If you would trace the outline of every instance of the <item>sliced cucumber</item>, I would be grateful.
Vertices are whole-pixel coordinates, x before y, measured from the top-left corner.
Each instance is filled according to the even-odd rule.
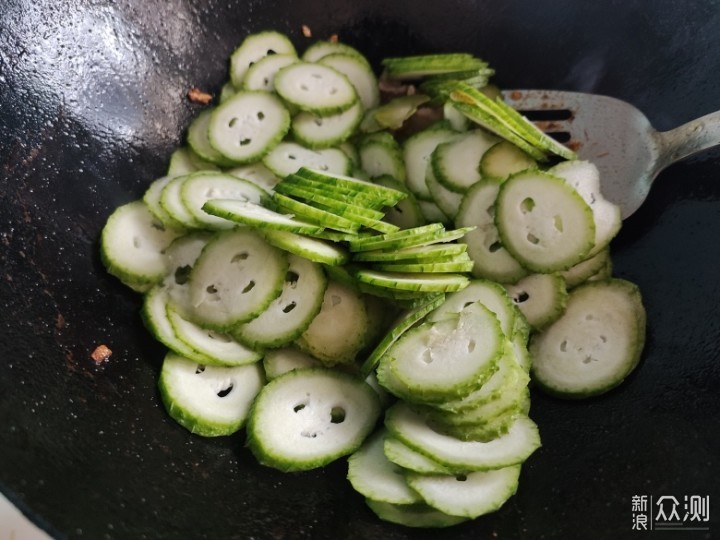
[[[559,274],[532,274],[522,279],[515,284],[506,287],[511,298],[523,314],[526,320],[535,330],[539,330],[550,324],[559,318],[564,311],[567,300],[567,291],[564,278]]]
[[[454,273],[469,272],[473,266],[473,262],[466,256],[455,260],[418,263],[379,263],[374,265],[374,269],[387,272],[424,273]]]
[[[425,182],[433,201],[444,215],[446,219],[454,220],[463,199],[463,194],[451,190],[439,182],[435,174],[432,164],[429,164],[426,171]]]
[[[319,170],[325,172],[345,175],[350,173],[352,163],[345,153],[336,148],[312,150],[294,142],[285,141],[276,146],[263,160],[263,164],[275,174],[282,178],[297,172],[303,167]]]
[[[331,280],[325,291],[320,311],[296,343],[300,348],[322,361],[325,365],[346,364],[352,362],[366,344],[370,323],[364,301],[359,293],[346,286]]]
[[[567,270],[560,272],[565,281],[568,290],[573,288],[581,284],[605,268],[610,261],[610,250],[607,248],[573,266]]]
[[[198,115],[191,123],[188,128],[187,137],[188,144],[195,154],[201,159],[220,167],[227,167],[235,165],[233,160],[217,150],[211,143],[209,132],[213,114],[217,108],[212,107],[202,111]]]
[[[382,288],[401,291],[430,292],[451,292],[463,289],[468,283],[468,278],[459,274],[428,274],[418,273],[384,272],[363,269],[356,272],[354,277],[360,282]]]
[[[385,220],[401,229],[410,229],[424,225],[426,221],[422,213],[418,202],[413,194],[399,181],[389,176],[384,176],[376,177],[373,181],[378,185],[391,188],[405,193],[407,197],[386,209]]]
[[[257,396],[247,426],[247,443],[251,451],[262,464],[285,471],[296,471],[318,468],[355,451],[372,430],[380,412],[380,407],[376,393],[365,382],[335,370],[320,368],[310,368],[288,372],[270,381]]]
[[[238,164],[246,164],[259,160],[274,148],[288,132],[290,125],[290,115],[279,99],[271,93],[256,91],[242,91],[233,96],[214,110],[208,124],[208,138],[212,147],[228,159]]]
[[[450,470],[444,466],[421,454],[412,449],[397,439],[389,435],[385,437],[384,446],[384,452],[388,460],[406,470],[426,474],[451,474]]]
[[[536,167],[537,163],[531,156],[513,144],[508,141],[500,141],[485,152],[480,161],[480,172],[482,177],[491,177],[503,179],[511,175],[527,169]]]
[[[521,466],[515,465],[509,467],[488,471],[480,471],[459,475],[431,475],[412,473],[406,475],[407,484],[424,499],[427,504],[447,514],[474,519],[480,516],[497,510],[517,491]]]
[[[443,125],[421,131],[406,140],[403,147],[403,155],[407,177],[407,186],[414,195],[420,199],[427,200],[433,199],[425,182],[426,172],[432,154],[438,145],[452,140],[457,133]]]
[[[164,227],[177,230],[179,232],[183,231],[186,227],[165,210],[161,203],[161,197],[165,187],[178,176],[185,176],[181,174],[171,175],[159,178],[153,181],[145,192],[142,201],[146,204],[148,209],[152,214]]]
[[[388,429],[393,435],[413,449],[460,473],[481,470],[497,469],[522,463],[541,445],[537,427],[528,417],[519,417],[511,427],[507,434],[488,442],[464,441],[433,431],[421,416],[415,413],[406,404],[398,403],[387,410],[385,422]]]
[[[355,253],[352,258],[357,261],[378,262],[407,262],[411,263],[434,262],[450,257],[456,257],[466,253],[467,246],[463,244],[444,243],[446,244],[435,244],[424,246],[394,250],[374,250]]]
[[[381,358],[400,337],[411,328],[420,321],[430,312],[435,309],[444,302],[445,296],[441,294],[435,296],[431,296],[424,301],[418,306],[406,312],[400,317],[395,322],[379,343],[368,356],[362,366],[361,371],[363,375],[368,376],[376,367]]]
[[[508,294],[502,286],[489,280],[471,280],[468,285],[461,291],[448,295],[445,302],[427,317],[429,321],[440,321],[455,313],[459,313],[468,306],[476,302],[480,303],[492,312],[498,321],[501,330],[504,336],[510,337],[514,326],[516,311]]]
[[[242,90],[274,92],[274,77],[279,70],[298,61],[298,57],[293,54],[274,54],[263,57],[249,67],[244,76],[242,86]]]
[[[253,183],[268,192],[272,191],[275,186],[279,183],[281,179],[275,175],[260,162],[255,162],[250,164],[231,168],[225,171],[225,173]]]
[[[257,364],[235,367],[204,366],[170,352],[164,359],[159,381],[160,394],[169,415],[189,431],[206,437],[230,435],[243,427],[254,399],[263,386],[264,380],[261,367]]]
[[[622,223],[620,207],[605,199],[600,191],[600,173],[595,165],[587,161],[567,161],[554,166],[549,172],[564,179],[567,183],[573,186],[593,211],[593,220],[595,224],[595,233],[594,246],[590,254],[594,255],[603,250],[618,233]]]
[[[359,100],[355,89],[346,76],[332,68],[321,64],[302,62],[297,62],[285,67],[276,73],[274,81],[275,91],[288,103],[302,111],[308,112],[318,116],[329,116],[338,114],[351,108]]]
[[[461,227],[475,226],[475,229],[467,233],[462,241],[466,243],[468,253],[475,263],[472,273],[476,278],[486,278],[505,283],[515,282],[527,274],[527,270],[506,250],[501,241],[499,233],[495,224],[495,205],[501,184],[501,180],[490,178],[482,180],[476,184],[465,194],[455,219],[456,226]]]
[[[237,366],[250,364],[258,361],[262,358],[262,354],[237,342],[229,335],[205,329],[184,318],[168,304],[167,308],[167,317],[177,337],[206,359],[203,363],[209,365]],[[198,360],[198,355],[192,354],[191,359]]]
[[[432,154],[431,165],[436,179],[449,190],[461,193],[466,192],[470,187],[481,179],[480,166],[481,159],[488,149],[498,142],[497,138],[481,130],[475,129],[456,136],[453,140],[440,144]]]
[[[364,496],[374,500],[395,504],[409,504],[421,502],[422,498],[412,489],[408,485],[402,473],[402,469],[387,459],[384,452],[384,443],[387,434],[385,430],[379,430],[367,439],[360,448],[348,458],[348,472],[347,477],[354,489]]]
[[[191,271],[189,281],[189,297],[193,308],[192,315],[194,321],[205,327],[226,331],[238,324],[256,317],[264,310],[281,294],[288,266],[287,258],[284,252],[270,245],[252,230],[237,229],[220,233],[206,245]]]
[[[329,148],[340,145],[353,135],[363,116],[363,108],[359,101],[348,109],[337,114],[321,116],[308,112],[301,112],[292,119],[291,132],[294,139],[308,148],[313,149]]]
[[[266,31],[253,34],[247,37],[235,50],[232,54],[230,60],[230,75],[232,83],[236,89],[242,88],[246,73],[252,65],[268,55],[286,55],[297,56],[295,49],[290,40],[284,35],[278,32],[272,31]]]
[[[166,273],[165,259],[162,252],[178,236],[177,232],[166,228],[160,224],[143,201],[134,201],[119,207],[111,214],[103,228],[100,241],[101,257],[107,271],[125,283],[140,287],[153,285],[162,281]]]
[[[305,331],[320,310],[327,284],[327,280],[320,266],[302,257],[290,254],[288,258],[288,267],[281,294],[261,313],[249,322],[241,324],[232,330],[232,336],[254,348],[280,347],[293,341]]]
[[[289,252],[307,259],[314,262],[335,266],[345,264],[349,259],[349,254],[344,248],[334,243],[285,231],[267,229],[263,231],[264,237],[270,244]]]
[[[385,131],[381,131],[364,137],[359,144],[359,154],[361,167],[371,178],[375,178],[388,175],[398,181],[405,182],[405,166],[401,149],[399,144],[391,134]]]
[[[456,516],[451,516],[440,511],[425,504],[419,504],[399,505],[373,500],[366,497],[366,503],[371,510],[382,520],[401,525],[414,528],[444,528],[454,526],[464,522],[469,519]]]
[[[361,61],[365,59],[365,57],[358,50],[347,44],[337,41],[317,41],[308,47],[302,55],[302,59],[306,62],[317,62],[326,57],[333,54],[340,54],[353,56],[357,58]]]
[[[322,57],[317,63],[330,67],[346,76],[355,89],[359,99],[362,109],[367,110],[377,107],[380,101],[379,90],[376,77],[370,65],[364,57],[362,58],[355,54],[333,53]]]
[[[245,201],[229,199],[214,199],[206,202],[202,208],[206,213],[234,222],[253,226],[262,229],[277,230],[303,234],[313,234],[323,232],[323,227],[309,222],[296,219],[290,215],[276,212],[260,205]]]
[[[394,130],[398,130],[403,127],[406,121],[413,117],[418,111],[420,107],[431,99],[428,96],[417,94],[403,96],[397,97],[373,109],[367,110],[364,118],[360,126],[360,131],[364,133],[373,133],[387,129]]]
[[[190,154],[191,150],[188,148],[180,147],[173,151],[170,158],[168,168],[166,175],[170,177],[185,175],[198,170],[194,160],[193,159]]]
[[[502,183],[497,199],[495,220],[503,244],[513,256],[526,267],[536,272],[546,273],[566,269],[585,259],[594,245],[595,226],[591,209],[574,188],[560,178],[536,171],[520,172]]]
[[[265,191],[251,182],[227,174],[216,172],[201,171],[185,176],[179,188],[181,201],[196,221],[207,229],[226,229],[236,227],[235,223],[209,214],[202,210],[203,205],[210,199],[231,199],[245,201],[259,204],[265,197]]]
[[[589,282],[574,289],[569,295],[565,313],[544,331],[533,336],[529,347],[532,359],[534,380],[545,390],[562,397],[577,398],[604,393],[621,383],[638,364],[645,338],[646,313],[637,286],[624,280],[612,279],[608,281]]]
[[[414,395],[423,400],[451,399],[466,395],[490,377],[504,349],[504,339],[497,319],[492,312],[479,303],[472,303],[457,314],[451,314],[436,322],[428,321],[402,335],[387,351],[380,361],[389,363],[395,377]]]
[[[387,58],[383,59],[382,64],[385,69],[385,76],[392,79],[413,80],[433,75],[438,75],[469,70],[481,69],[487,66],[486,62],[467,53],[448,53],[444,54],[434,54]]]
[[[267,350],[263,358],[263,365],[266,377],[269,381],[285,373],[297,369],[301,369],[315,367],[322,367],[322,363],[310,355],[292,347],[284,347],[280,348]]]

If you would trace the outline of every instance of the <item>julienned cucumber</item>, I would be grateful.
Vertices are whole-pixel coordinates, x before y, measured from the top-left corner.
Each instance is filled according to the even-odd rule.
[[[101,238],[101,257],[109,272],[144,297],[142,315],[149,332],[169,349],[158,382],[167,413],[190,432],[205,436],[230,435],[247,424],[247,445],[263,465],[291,472],[316,468],[349,454],[349,481],[381,519],[411,527],[448,527],[498,509],[517,489],[520,466],[541,445],[537,427],[530,419],[530,377],[538,388],[564,398],[578,398],[605,392],[621,383],[639,362],[645,336],[645,312],[637,286],[613,277],[608,245],[620,228],[619,208],[603,198],[598,170],[540,131],[501,101],[499,90],[486,84],[494,71],[473,55],[457,53],[386,59],[380,80],[360,52],[344,43],[316,42],[299,57],[289,38],[270,30],[248,36],[232,54],[229,78],[217,103],[201,111],[189,126],[186,145],[174,151],[166,175],[151,183],[142,199],[122,206],[109,217]],[[379,87],[389,81],[418,83],[416,89],[381,103]],[[390,395],[398,399],[375,430]],[[552,154],[567,161],[539,170]],[[426,129],[414,127],[426,114],[434,119]]]

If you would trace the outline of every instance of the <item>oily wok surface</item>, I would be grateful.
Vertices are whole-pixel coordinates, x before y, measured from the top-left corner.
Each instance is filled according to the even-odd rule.
[[[22,511],[56,538],[519,538],[627,538],[633,534],[632,496],[710,496],[709,530],[677,532],[685,538],[712,538],[719,529],[712,502],[718,500],[720,437],[719,298],[720,167],[716,150],[672,167],[660,175],[645,206],[628,220],[612,247],[614,274],[640,284],[648,313],[648,340],[641,365],[621,387],[601,397],[581,402],[560,401],[533,391],[531,416],[539,425],[544,445],[524,465],[518,492],[499,512],[444,531],[414,531],[378,521],[347,482],[345,461],[308,473],[285,474],[259,466],[244,446],[244,434],[215,440],[192,436],[167,417],[155,386],[164,351],[144,329],[138,315],[140,298],[104,272],[98,256],[98,235],[108,215],[118,205],[139,197],[151,180],[164,174],[171,151],[181,142],[188,122],[200,109],[184,97],[191,85],[217,93],[227,76],[227,57],[247,33],[272,28],[289,34],[300,51],[311,42],[300,34],[305,23],[319,40],[334,34],[364,52],[376,67],[383,56],[467,50],[488,60],[498,73],[493,81],[504,88],[554,88],[598,92],[625,99],[642,109],[658,129],[668,129],[720,107],[720,13],[715,2],[631,1],[572,2],[420,0],[412,3],[375,1],[172,1],[7,0],[0,9],[0,488]],[[114,351],[109,362],[96,367],[88,355],[100,343]]]

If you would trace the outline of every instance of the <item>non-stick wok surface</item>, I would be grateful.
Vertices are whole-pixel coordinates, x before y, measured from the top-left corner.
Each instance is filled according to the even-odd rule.
[[[615,392],[584,402],[559,401],[534,391],[531,415],[539,425],[544,445],[524,466],[518,493],[499,512],[448,530],[432,532],[403,529],[377,520],[345,479],[345,462],[303,474],[284,474],[259,466],[243,445],[243,435],[217,439],[195,438],[169,419],[160,404],[155,386],[163,352],[144,329],[137,314],[141,299],[104,272],[98,258],[98,233],[115,206],[140,196],[150,181],[164,173],[171,152],[198,108],[184,98],[191,85],[216,92],[227,76],[227,56],[248,32],[271,28],[288,33],[301,50],[309,42],[299,31],[307,23],[318,39],[334,34],[365,52],[375,64],[385,55],[468,50],[486,59],[498,70],[495,82],[504,87],[547,87],[599,92],[627,100],[644,110],[657,128],[667,129],[720,107],[720,9],[715,1],[458,1],[391,2],[378,0],[196,1],[4,0],[0,8],[0,489],[33,520],[57,538],[556,538],[571,539],[651,537],[717,538],[720,459],[720,319],[718,315],[720,255],[720,167],[717,150],[670,168],[659,177],[647,203],[627,224],[612,246],[616,275],[640,284],[648,312],[648,342],[640,368]],[[710,530],[633,532],[633,496],[653,498],[673,495],[682,506],[692,494],[710,498],[709,521],[679,524]],[[97,367],[88,356],[98,344],[107,344],[114,353],[108,362]]]

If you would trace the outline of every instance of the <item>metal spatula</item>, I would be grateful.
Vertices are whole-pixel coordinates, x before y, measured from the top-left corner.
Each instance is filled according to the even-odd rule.
[[[628,103],[611,97],[573,92],[541,90],[509,90],[504,93],[506,102],[533,120],[540,129],[552,135],[578,153],[579,157],[594,162],[601,172],[603,193],[607,199],[619,205],[624,219],[635,212],[645,200],[653,181],[660,171],[675,162],[703,150],[720,145],[720,110],[665,132],[656,131],[642,112]]]

